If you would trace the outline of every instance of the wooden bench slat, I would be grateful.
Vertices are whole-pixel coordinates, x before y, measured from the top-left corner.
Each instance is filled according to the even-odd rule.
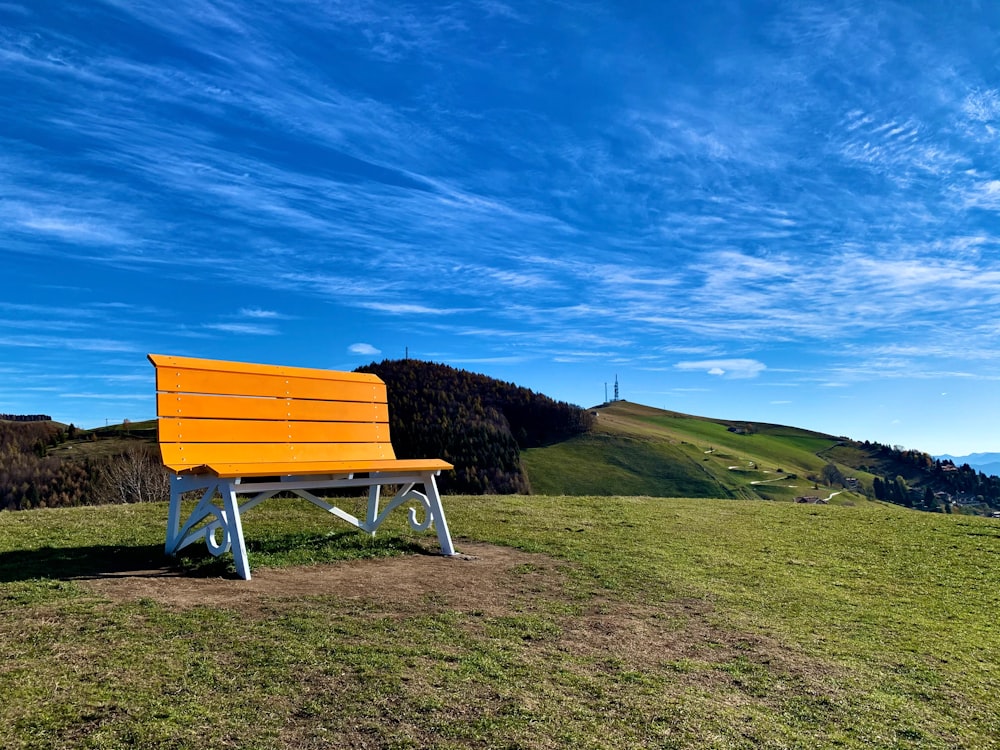
[[[257,397],[176,393],[157,393],[157,414],[161,417],[219,418],[226,419],[320,421],[388,423],[388,408],[386,403],[350,402]]]
[[[204,419],[177,419],[164,417],[158,421],[159,441],[183,443],[194,449],[196,444],[209,443],[389,443],[389,428],[387,423],[332,423],[309,421],[271,421]]]
[[[381,379],[373,374],[265,364],[239,362],[156,354],[147,354],[148,358],[158,371],[163,368],[175,368],[222,373],[237,373],[262,374],[312,378],[323,380],[348,380],[356,382],[382,383]]]
[[[171,468],[205,464],[266,462],[264,463],[299,461],[304,462],[377,460],[394,459],[395,455],[391,445],[386,443],[348,443],[344,444],[328,443],[270,444],[203,443],[199,444],[161,443],[161,452],[164,464]]]
[[[339,380],[293,377],[277,375],[238,373],[227,373],[173,368],[168,370],[157,370],[157,390],[170,392],[229,395],[375,403],[387,401],[385,384],[367,381]]]
[[[398,459],[394,460],[366,461],[243,463],[220,463],[181,469],[179,474],[208,472],[221,478],[236,477],[259,477],[293,475],[340,474],[368,473],[381,471],[404,472],[415,472],[438,471],[452,469],[453,465],[445,461],[437,459]]]

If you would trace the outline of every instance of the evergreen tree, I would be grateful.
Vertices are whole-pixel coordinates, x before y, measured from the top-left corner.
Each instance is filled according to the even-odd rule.
[[[912,500],[905,480],[901,475],[897,475],[895,482],[896,489],[895,492],[899,502],[907,507],[913,507]]]
[[[874,477],[872,486],[874,495],[877,500],[883,501],[887,499],[884,485],[881,479],[878,476]]]
[[[929,486],[925,490],[923,500],[924,507],[929,510],[938,510],[938,508],[934,492]]]

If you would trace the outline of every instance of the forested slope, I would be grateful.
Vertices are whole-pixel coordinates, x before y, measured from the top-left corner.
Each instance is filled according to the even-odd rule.
[[[444,365],[410,359],[382,361],[357,369],[380,376],[387,384],[393,445],[399,458],[442,458],[456,465],[455,471],[443,474],[438,481],[442,491],[465,493],[530,493],[530,484],[521,462],[521,450],[557,442],[587,431],[592,423],[591,415],[577,406],[555,400],[517,385]]]
[[[92,464],[85,462],[65,462],[48,454],[51,448],[67,440],[76,430],[50,421],[28,420],[0,420],[0,509],[14,510],[38,507],[71,506],[89,502],[96,470]]]

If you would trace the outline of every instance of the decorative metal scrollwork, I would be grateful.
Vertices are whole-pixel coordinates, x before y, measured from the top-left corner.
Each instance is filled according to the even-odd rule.
[[[408,519],[410,527],[415,531],[421,532],[427,530],[434,521],[434,515],[431,504],[426,495],[414,489],[412,485],[410,487],[398,493],[394,497],[378,515],[368,530],[372,532],[379,527],[389,513],[407,502],[413,502],[419,505],[423,512],[423,520],[418,522],[418,513],[415,507],[409,507]]]
[[[208,524],[205,528],[205,540],[208,550],[213,556],[217,557],[229,551],[232,543],[231,534],[226,513],[222,510],[215,506],[212,506],[216,520]],[[221,539],[217,538],[221,531]]]
[[[424,518],[422,522],[417,522],[417,510],[413,507],[409,508],[408,518],[410,527],[415,531],[421,532],[427,530],[433,522],[434,518],[430,503],[426,495],[412,489],[400,497],[400,503],[408,501],[413,501],[417,503],[422,507]]]

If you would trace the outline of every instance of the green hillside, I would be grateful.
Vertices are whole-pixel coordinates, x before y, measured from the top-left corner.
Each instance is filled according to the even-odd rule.
[[[825,465],[832,463],[844,474],[855,477],[870,487],[872,476],[828,455],[842,440],[836,437],[785,426],[739,423],[695,417],[621,401],[591,410],[598,415],[590,432],[558,444],[527,450],[522,454],[534,492],[545,494],[637,494],[666,497],[735,497],[787,500],[802,496],[829,496],[835,490],[820,486]],[[857,493],[842,493],[841,500]]]

